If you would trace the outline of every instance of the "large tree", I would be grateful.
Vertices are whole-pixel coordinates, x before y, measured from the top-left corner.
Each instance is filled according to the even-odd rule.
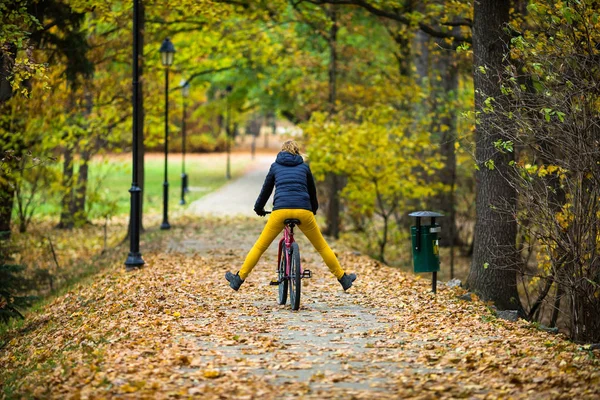
[[[8,125],[9,107],[5,104],[20,90],[28,88],[28,77],[34,75],[36,70],[42,67],[31,59],[31,52],[24,51],[29,44],[28,39],[32,28],[38,28],[39,24],[33,16],[27,10],[27,1],[0,0],[0,139],[0,200],[0,239],[9,237],[11,229],[11,219],[15,188],[12,172],[17,166],[22,148],[19,144],[18,138],[10,137],[10,133],[4,129]],[[17,58],[19,52],[24,53],[25,57]]]
[[[494,144],[507,139],[506,131],[508,120],[493,111],[494,106],[501,107],[507,100],[502,93],[500,77],[506,64],[509,38],[507,27],[509,20],[510,1],[480,0],[475,2],[473,25],[473,73],[475,92],[475,109],[477,113],[476,134],[476,218],[474,238],[474,252],[467,284],[468,288],[478,294],[485,300],[492,300],[499,309],[521,309],[517,286],[516,273],[518,269],[518,258],[516,252],[516,242],[517,226],[515,217],[516,207],[516,192],[507,179],[507,171],[513,152],[499,152]]]

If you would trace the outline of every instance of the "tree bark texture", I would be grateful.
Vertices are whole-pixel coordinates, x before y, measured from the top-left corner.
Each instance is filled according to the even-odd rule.
[[[336,47],[337,43],[337,34],[338,30],[337,19],[337,12],[335,4],[330,6],[329,16],[332,22],[328,41],[330,53],[330,59],[328,68],[329,84],[329,92],[328,101],[330,109],[329,108],[330,115],[334,115],[336,112],[336,86],[337,64],[337,51]]]
[[[87,189],[89,170],[89,163],[92,153],[91,144],[85,144],[84,146],[79,148],[79,167],[76,185],[74,191],[73,215],[75,219],[76,224],[83,224],[87,222],[87,216],[85,208],[87,197]],[[85,116],[87,117],[91,114],[93,107],[93,96],[86,86],[84,97],[85,105]]]
[[[11,234],[11,229],[12,211],[14,202],[15,190],[15,185],[10,173],[5,173],[6,170],[1,170],[2,176],[0,176],[0,240],[6,240],[10,238]],[[17,47],[10,42],[5,45],[5,51],[0,51],[0,106],[8,101],[13,95],[12,86],[10,82],[10,78],[12,74],[17,52]],[[3,108],[1,112],[7,109]],[[4,156],[3,152],[1,155]]]
[[[88,150],[82,150],[80,153],[79,169],[77,177],[77,183],[74,192],[74,202],[73,209],[74,213],[73,215],[77,224],[83,223],[87,223],[87,216],[85,208],[87,196],[87,189],[89,170],[89,163],[91,156],[91,152]]]
[[[327,190],[328,198],[326,206],[326,211],[327,227],[324,233],[335,238],[339,238],[340,228],[340,219],[341,205],[339,193],[343,187],[342,183],[343,179],[341,176],[333,173],[328,173],[325,180]]]
[[[342,177],[332,173],[328,175],[326,181],[328,197],[326,213],[327,227],[325,233],[335,238],[339,238],[340,228],[340,215],[341,207],[340,196]],[[337,10],[335,5],[331,5],[328,13],[332,23],[330,31],[329,40],[330,59],[329,64],[329,95],[328,99],[330,116],[336,114],[336,89],[337,67],[337,35],[338,31],[337,18]]]
[[[0,178],[0,240],[6,240],[10,238],[11,234],[11,220],[14,201],[15,188],[14,183],[9,175],[6,174]]]
[[[413,60],[416,70],[416,78],[417,82],[421,87],[426,83],[425,79],[427,78],[430,66],[429,65],[429,45],[430,37],[421,31],[417,31],[415,35],[412,46],[413,52]],[[402,69],[400,69],[401,75],[402,73]]]
[[[474,252],[467,283],[468,289],[475,292],[486,301],[493,301],[498,309],[513,309],[522,312],[522,308],[517,290],[517,264],[516,243],[517,225],[513,215],[516,204],[516,194],[507,179],[506,173],[512,153],[502,154],[495,150],[494,142],[507,139],[503,133],[507,123],[498,113],[484,111],[485,102],[488,97],[494,97],[493,105],[503,101],[499,78],[502,73],[505,54],[507,50],[508,37],[504,29],[509,20],[510,1],[505,0],[477,0],[474,5],[473,38],[475,110],[480,112],[476,126],[476,157],[478,168],[476,172],[476,219],[474,239]],[[489,159],[494,163],[492,169]]]
[[[60,220],[57,228],[62,229],[72,229],[74,225],[73,208],[74,210],[73,186],[74,166],[73,147],[66,146],[64,150],[63,173],[63,180],[62,184],[63,192]]]
[[[410,54],[408,59],[404,53],[407,50],[397,52],[396,57],[404,57],[404,60],[399,60],[399,74],[402,76],[410,76],[411,72],[410,63],[414,64],[416,74],[414,77],[422,92],[427,94],[430,85],[429,76],[431,71],[430,56],[430,46],[431,38],[425,33],[418,31],[409,46],[405,45]],[[418,129],[419,121],[426,117],[430,111],[428,102],[424,101],[422,102],[414,102],[411,107],[414,116],[413,121],[413,129]],[[402,45],[396,37],[395,42],[400,46]],[[410,66],[406,66],[407,62]]]
[[[444,221],[448,234],[443,235],[440,241],[440,245],[449,246],[452,241],[456,242],[455,234],[456,228],[453,193],[456,179],[456,156],[455,149],[457,122],[456,112],[453,108],[455,98],[458,88],[458,69],[454,57],[454,51],[441,49],[440,54],[433,56],[433,62],[434,74],[439,76],[439,80],[432,79],[432,87],[434,103],[433,110],[435,116],[433,130],[440,145],[440,153],[444,160],[444,166],[439,175],[440,181],[451,190],[440,193],[436,199],[435,208],[446,216]]]
[[[12,86],[10,82],[10,78],[12,74],[15,61],[17,53],[17,48],[13,43],[9,43],[5,45],[6,51],[0,51],[0,104],[1,104],[7,101],[12,97],[13,93]]]

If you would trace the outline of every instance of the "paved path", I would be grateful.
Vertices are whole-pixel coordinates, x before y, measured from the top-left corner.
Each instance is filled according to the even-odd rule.
[[[255,215],[253,209],[254,204],[259,194],[266,175],[275,157],[274,153],[265,155],[258,155],[249,167],[246,174],[215,191],[190,204],[187,212],[199,215],[227,216],[242,215],[250,216]],[[273,200],[269,200],[267,209]]]
[[[403,343],[404,335],[398,334],[391,338],[386,335],[393,325],[379,313],[361,303],[362,295],[343,292],[307,239],[299,231],[296,238],[301,247],[303,265],[314,272],[314,278],[307,282],[300,312],[292,312],[285,306],[277,306],[275,298],[276,289],[268,286],[277,257],[277,240],[270,246],[240,292],[234,293],[227,288],[223,276],[225,269],[236,271],[257,237],[264,224],[253,212],[253,206],[275,155],[261,155],[248,169],[246,174],[190,205],[188,213],[220,217],[221,223],[186,238],[171,237],[165,251],[170,254],[185,253],[202,254],[222,260],[229,260],[225,268],[211,273],[213,282],[210,286],[231,299],[231,307],[219,316],[206,316],[188,321],[193,326],[212,325],[225,318],[233,329],[230,336],[242,339],[216,341],[211,337],[188,333],[183,336],[196,356],[192,365],[182,367],[181,373],[193,374],[199,369],[216,368],[223,374],[269,386],[294,386],[295,396],[282,392],[283,397],[337,398],[346,395],[356,398],[392,398],[397,395],[393,378],[405,370],[383,356],[387,351]],[[409,368],[411,372],[429,371],[426,365],[420,365]],[[266,350],[259,344],[263,341],[277,343],[275,347]],[[196,393],[206,393],[207,387],[201,385]],[[237,387],[235,395],[243,397],[244,391]],[[375,349],[374,343],[383,342],[387,345]],[[231,219],[248,215],[249,219]],[[335,249],[335,243],[329,238],[331,246]],[[345,265],[354,271],[356,266]],[[447,373],[442,368],[436,373]],[[233,220],[237,226],[232,232]]]
[[[390,325],[378,322],[377,315],[361,305],[348,301],[349,297],[338,291],[334,298],[317,290],[312,292],[312,296],[303,298],[303,312],[291,313],[286,311],[269,332],[260,333],[265,340],[276,340],[286,349],[279,355],[284,359],[265,357],[264,353],[255,351],[252,345],[235,341],[226,344],[216,343],[204,337],[187,336],[199,348],[204,349],[195,361],[200,365],[216,365],[223,372],[235,373],[253,379],[259,379],[276,385],[298,383],[309,386],[312,391],[323,395],[331,389],[331,380],[346,380],[336,385],[338,390],[362,391],[366,393],[380,393],[381,377],[364,373],[364,359],[353,361],[340,358],[340,352],[355,356],[364,352],[372,339],[373,332],[384,332]],[[192,203],[187,211],[195,214],[221,217],[254,216],[253,206],[270,166],[274,159],[274,155],[261,155],[249,168],[247,173],[216,191]],[[171,239],[167,249],[168,253],[184,251],[206,252],[223,257],[222,251],[229,255],[236,254],[239,264],[258,235],[258,221],[254,221],[253,230],[234,241],[229,240],[227,235],[204,232],[184,240]],[[265,268],[265,264],[275,265],[277,254],[276,240],[263,257],[246,286],[262,286],[260,298],[255,298],[252,304],[267,318],[283,308],[276,305],[273,294],[265,294],[274,291],[263,286],[272,278],[271,268]],[[303,262],[317,272],[311,286],[332,285],[335,292],[337,285],[318,255],[303,235],[299,233],[297,239],[302,248]],[[228,311],[228,318],[252,325],[257,322],[245,312],[234,308]],[[348,368],[355,370],[353,379],[348,379]],[[208,319],[204,318],[193,323],[208,324]],[[388,363],[382,362],[378,368],[385,368]],[[288,357],[296,362],[290,367]],[[221,285],[225,285],[224,280],[216,278]],[[183,369],[193,373],[194,368]],[[332,316],[344,316],[341,320]],[[270,198],[267,208],[273,202]],[[280,368],[287,371],[279,373]],[[237,362],[230,361],[237,358]]]

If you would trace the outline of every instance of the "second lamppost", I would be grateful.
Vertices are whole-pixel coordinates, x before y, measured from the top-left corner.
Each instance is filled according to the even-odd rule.
[[[165,158],[163,192],[163,221],[159,229],[167,230],[171,227],[168,221],[168,162],[168,130],[169,118],[168,120],[169,100],[168,94],[169,86],[168,84],[169,80],[169,67],[173,64],[175,49],[169,38],[166,38],[162,43],[160,49],[161,61],[165,69],[165,141],[164,154]]]
[[[182,126],[182,172],[181,177],[182,181],[181,186],[181,199],[179,203],[181,205],[185,205],[185,195],[188,191],[188,177],[185,171],[186,140],[186,113],[187,99],[189,95],[190,85],[188,81],[184,79],[182,79],[180,84],[182,92],[183,103]]]

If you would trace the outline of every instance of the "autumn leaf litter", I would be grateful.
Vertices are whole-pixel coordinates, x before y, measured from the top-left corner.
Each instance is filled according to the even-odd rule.
[[[465,291],[440,285],[437,296],[430,293],[430,282],[342,249],[336,249],[343,267],[358,274],[356,285],[345,294],[308,242],[300,240],[303,265],[313,271],[313,279],[304,281],[301,309],[297,312],[276,304],[276,288],[268,285],[274,274],[276,251],[273,245],[238,292],[231,291],[223,277],[226,270],[236,271],[264,223],[255,219],[221,219],[179,221],[161,241],[142,244],[147,268],[128,274],[120,263],[50,303],[18,330],[9,331],[0,354],[0,384],[6,393],[43,398],[103,398],[112,396],[143,398],[304,398],[500,398],[597,398],[600,394],[600,353],[572,343],[559,336],[539,331],[523,320],[512,322],[496,319],[486,305],[479,301],[467,302],[456,298]]]

